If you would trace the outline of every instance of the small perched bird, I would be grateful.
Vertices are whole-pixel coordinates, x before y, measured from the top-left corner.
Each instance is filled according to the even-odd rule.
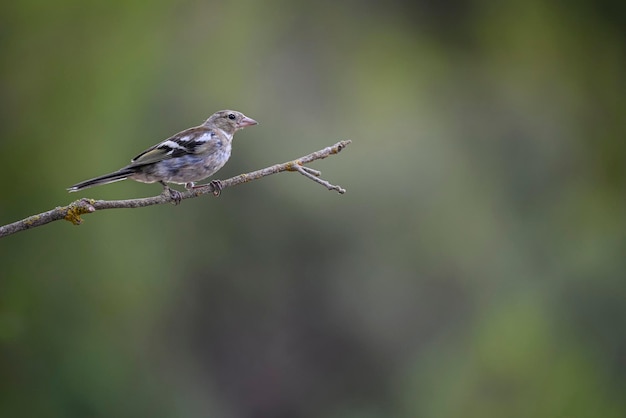
[[[146,150],[131,160],[131,164],[115,172],[84,181],[70,187],[68,191],[73,192],[94,186],[111,183],[129,178],[140,182],[149,183],[160,182],[164,187],[164,193],[168,192],[177,204],[181,199],[181,193],[168,187],[167,183],[184,184],[189,191],[195,187],[195,182],[200,181],[212,175],[224,166],[230,157],[232,140],[235,132],[248,126],[257,125],[256,121],[239,112],[230,110],[223,110],[215,113],[206,120],[202,125],[187,129]],[[220,190],[220,185],[218,181],[213,182],[217,196]]]

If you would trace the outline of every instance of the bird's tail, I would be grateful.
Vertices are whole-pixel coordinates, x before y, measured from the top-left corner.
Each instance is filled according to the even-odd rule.
[[[72,186],[67,189],[70,192],[75,192],[80,190],[98,185],[106,184],[114,182],[124,180],[136,171],[130,168],[124,168],[115,172],[101,176],[88,180],[81,182]]]

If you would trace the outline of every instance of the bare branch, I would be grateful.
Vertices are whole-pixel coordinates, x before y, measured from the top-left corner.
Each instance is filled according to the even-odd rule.
[[[306,167],[298,165],[291,167],[306,177],[324,186],[330,190],[334,190],[341,194],[343,194],[347,191],[339,186],[333,185],[326,181],[315,176],[319,173],[315,169],[313,174]]]
[[[4,226],[0,226],[0,237],[4,237],[15,233],[47,224],[51,222],[64,219],[76,225],[82,224],[81,215],[92,213],[98,210],[126,208],[136,208],[169,203],[175,203],[169,193],[162,193],[157,196],[137,199],[108,201],[83,198],[75,201],[66,206],[59,207]],[[214,182],[201,186],[197,186],[193,190],[182,193],[182,200],[193,198],[210,193],[218,196],[220,189],[236,186],[271,175],[286,171],[298,172],[308,178],[322,185],[328,189],[342,194],[346,191],[339,186],[333,185],[325,180],[319,178],[321,172],[305,166],[304,164],[331,156],[338,153],[351,143],[350,139],[338,142],[334,145],[312,153],[295,160],[236,176],[219,182],[219,190]]]

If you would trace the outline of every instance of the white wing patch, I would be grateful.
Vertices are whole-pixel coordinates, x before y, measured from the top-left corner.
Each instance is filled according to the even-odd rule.
[[[166,140],[159,145],[158,148],[170,148],[170,150],[179,149],[185,149],[187,148],[183,146],[177,142],[170,140]]]
[[[211,140],[215,134],[215,133],[210,131],[205,133],[195,138],[193,138],[194,142],[199,143],[203,143],[207,142]]]

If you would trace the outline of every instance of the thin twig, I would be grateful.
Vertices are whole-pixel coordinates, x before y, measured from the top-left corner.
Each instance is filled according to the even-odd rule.
[[[300,173],[311,180],[320,184],[324,186],[330,190],[334,190],[341,194],[345,194],[346,190],[337,185],[333,185],[326,181],[317,177],[313,174],[312,174],[302,166],[296,165],[293,168]]]
[[[59,220],[64,219],[78,225],[82,223],[81,215],[92,213],[98,210],[126,208],[136,208],[175,202],[169,193],[163,193],[158,196],[126,200],[116,200],[108,201],[83,198],[75,201],[66,206],[62,206],[0,227],[0,237],[4,237],[18,232],[37,227]],[[305,166],[304,164],[331,156],[338,153],[352,142],[349,140],[343,140],[331,146],[307,155],[295,160],[240,175],[220,181],[221,189],[239,185],[271,175],[286,171],[298,172],[308,178],[322,185],[330,190],[334,190],[341,194],[345,193],[345,189],[318,178],[322,174],[318,171]],[[218,193],[213,182],[182,193],[182,200],[193,198],[210,193]]]

